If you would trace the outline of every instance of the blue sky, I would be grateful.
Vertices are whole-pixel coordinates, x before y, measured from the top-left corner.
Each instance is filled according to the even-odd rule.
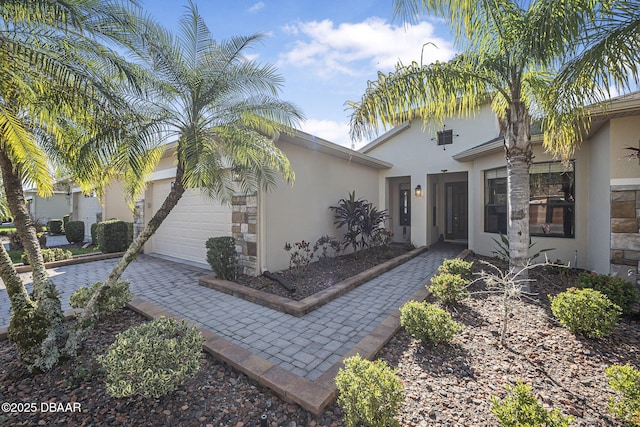
[[[214,38],[220,40],[233,36],[260,33],[268,35],[263,45],[253,52],[259,61],[275,65],[286,80],[281,97],[297,105],[308,119],[300,126],[303,131],[345,146],[352,145],[348,135],[349,112],[345,110],[345,101],[359,101],[369,80],[375,79],[378,71],[390,72],[399,60],[406,63],[413,60],[420,61],[422,46],[428,42],[435,43],[424,48],[424,62],[445,61],[452,58],[455,52],[448,26],[437,19],[427,19],[413,25],[405,25],[398,20],[394,21],[392,0],[330,0],[318,1],[296,0],[203,0],[195,2]],[[176,29],[180,18],[184,12],[187,1],[171,0],[144,0],[141,5],[152,16],[167,28]],[[356,148],[363,146],[365,142],[356,143]]]

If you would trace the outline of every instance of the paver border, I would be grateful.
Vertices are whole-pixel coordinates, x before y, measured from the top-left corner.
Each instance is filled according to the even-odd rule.
[[[258,290],[229,281],[218,279],[213,275],[202,276],[198,279],[200,285],[274,309],[297,317],[301,317],[337,298],[366,282],[412,259],[428,250],[428,246],[422,246],[397,257],[389,260],[335,284],[331,287],[323,290],[298,301]]]
[[[45,263],[45,268],[47,269],[64,266],[84,263],[115,258],[119,258],[123,256],[125,252],[115,252],[113,253],[102,253],[79,255],[75,256],[71,259],[55,261]],[[15,268],[17,273],[23,273],[31,271],[31,265],[16,265]]]

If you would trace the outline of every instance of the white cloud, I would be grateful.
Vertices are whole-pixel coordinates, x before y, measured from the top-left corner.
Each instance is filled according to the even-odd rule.
[[[302,131],[334,143],[340,145],[350,148],[351,146],[351,141],[349,137],[349,127],[348,123],[328,120],[309,119],[301,124],[301,129]]]
[[[265,7],[265,3],[261,1],[260,1],[256,3],[248,9],[248,12],[254,14],[256,13]]]
[[[395,26],[380,18],[373,17],[359,23],[343,23],[336,26],[331,20],[304,22],[288,25],[282,28],[283,32],[296,38],[291,49],[280,55],[279,66],[303,67],[320,76],[328,78],[341,74],[349,76],[371,76],[372,70],[391,71],[399,60],[408,65],[411,61],[420,62],[424,44],[423,62],[446,61],[454,56],[455,51],[451,42],[436,36],[434,24],[425,21],[415,25]]]

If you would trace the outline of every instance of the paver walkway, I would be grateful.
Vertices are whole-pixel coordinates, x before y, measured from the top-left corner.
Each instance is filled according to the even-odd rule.
[[[211,274],[208,270],[144,255],[130,265],[122,278],[131,281],[131,290],[136,296],[234,343],[296,375],[312,381],[321,376],[403,304],[415,291],[423,287],[436,272],[443,259],[457,256],[462,248],[457,245],[442,244],[436,246],[406,263],[387,272],[302,317],[295,317],[197,284],[199,276]],[[69,295],[78,287],[100,281],[108,275],[117,260],[105,260],[50,269],[50,275],[60,291],[64,310],[68,309]],[[7,293],[3,288],[0,292],[0,327],[8,325],[10,314]],[[30,280],[28,272],[22,276],[27,284]]]

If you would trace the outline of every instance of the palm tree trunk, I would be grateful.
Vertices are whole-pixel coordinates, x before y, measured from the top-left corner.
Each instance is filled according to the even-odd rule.
[[[160,226],[172,210],[178,203],[185,191],[182,182],[184,172],[182,168],[178,166],[174,185],[162,205],[141,232],[133,241],[123,256],[113,269],[106,280],[98,289],[87,304],[86,307],[78,318],[78,327],[76,339],[79,343],[91,325],[91,321],[94,317],[95,307],[101,296],[105,291],[115,285],[129,264],[134,261],[144,245]]]
[[[507,181],[508,205],[509,216],[508,220],[507,235],[509,243],[510,267],[513,271],[523,270],[519,278],[526,278],[527,270],[522,268],[528,263],[530,238],[529,229],[529,204],[530,200],[529,177],[529,167],[533,156],[530,141],[530,115],[526,106],[520,102],[513,102],[507,114],[507,127],[505,137],[505,145],[508,177]],[[522,291],[528,292],[526,281]]]
[[[46,272],[35,225],[29,214],[24,196],[24,191],[20,175],[5,152],[0,150],[0,165],[7,202],[22,244],[31,264],[33,285],[33,291],[31,299],[19,295],[24,292],[17,288],[11,301],[13,312],[9,334],[20,351],[22,359],[30,371],[37,369],[46,371],[55,365],[63,354],[62,348],[67,338],[67,330],[58,291]],[[16,281],[7,275],[10,286],[18,288]],[[10,268],[6,273],[11,274]]]

